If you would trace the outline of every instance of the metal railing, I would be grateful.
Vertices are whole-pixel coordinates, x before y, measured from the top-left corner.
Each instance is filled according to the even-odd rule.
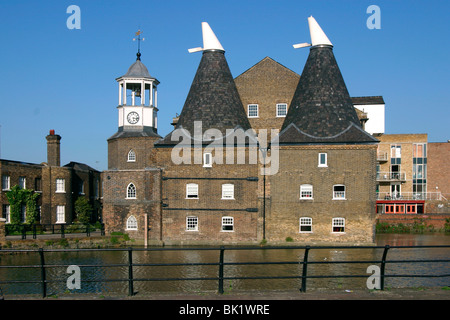
[[[389,157],[388,159],[388,153],[386,152],[382,153],[384,152],[378,152],[377,155],[377,161],[388,161]]]
[[[439,192],[384,192],[378,192],[377,195],[377,200],[436,200],[441,201],[448,200]]]
[[[377,172],[376,179],[378,181],[406,181],[406,173],[402,172]]]
[[[100,231],[101,236],[105,235],[104,223],[98,226],[87,224],[86,225],[80,224],[17,224],[19,225],[11,224],[5,224],[5,236],[20,235],[21,239],[25,239],[31,235],[33,239],[37,239],[37,237],[41,235],[60,234],[61,238],[65,238],[65,235],[70,234],[83,234],[85,233],[88,238],[91,234],[91,232]]]
[[[30,280],[16,280],[0,279],[0,284],[27,283],[40,283],[42,297],[47,297],[47,284],[67,281],[59,279],[52,280],[47,278],[47,269],[55,267],[66,267],[70,265],[60,264],[45,264],[45,253],[50,252],[113,251],[127,251],[127,263],[111,264],[95,264],[83,265],[78,267],[127,267],[128,277],[115,279],[81,280],[81,282],[128,282],[128,295],[132,296],[135,294],[134,283],[141,281],[192,281],[197,280],[218,282],[217,293],[224,294],[224,280],[286,279],[301,279],[301,284],[299,290],[306,293],[308,279],[317,278],[369,278],[368,274],[336,275],[308,275],[308,266],[320,264],[379,264],[379,290],[385,290],[385,279],[389,277],[422,278],[450,277],[450,273],[440,274],[386,274],[386,265],[392,263],[449,263],[450,259],[393,260],[387,260],[388,251],[393,248],[398,249],[412,248],[427,249],[432,248],[449,249],[450,245],[416,246],[387,246],[303,246],[273,247],[244,247],[194,248],[132,248],[76,249],[51,249],[23,250],[1,249],[0,253],[20,252],[39,253],[40,263],[35,265],[0,266],[0,270],[4,268],[40,268],[40,279]],[[137,251],[176,251],[195,251],[210,250],[219,251],[219,261],[204,263],[200,262],[186,263],[133,263],[133,253]],[[160,278],[136,278],[133,272],[135,267],[145,267],[143,266],[156,267],[179,266],[218,266],[217,277],[212,277],[178,278],[174,277]],[[238,262],[225,262],[225,252],[233,250],[287,250],[293,250],[304,249],[303,259],[299,261],[260,261]],[[381,260],[349,261],[309,261],[310,250],[337,249],[379,249],[383,249]],[[301,273],[284,276],[225,276],[226,267],[235,265],[295,265],[302,266]]]

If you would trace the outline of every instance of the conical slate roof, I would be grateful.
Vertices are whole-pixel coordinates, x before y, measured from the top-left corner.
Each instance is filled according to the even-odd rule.
[[[361,142],[378,141],[361,129],[359,120],[333,52],[333,47],[326,37],[327,43],[313,44],[292,100],[280,134],[280,142],[292,143],[317,142]],[[344,133],[348,141],[342,141]],[[286,131],[290,131],[289,135]]]
[[[211,128],[219,129],[224,134],[226,129],[232,129],[239,127],[245,130],[249,129],[250,125],[246,115],[233,78],[230,71],[223,51],[204,51],[198,68],[177,124],[177,128],[182,127],[193,134],[193,129],[194,121],[202,121],[202,127],[204,131]]]

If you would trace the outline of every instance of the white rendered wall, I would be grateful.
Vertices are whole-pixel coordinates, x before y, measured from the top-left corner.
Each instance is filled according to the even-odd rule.
[[[367,113],[368,120],[365,125],[365,131],[371,134],[384,133],[385,131],[385,104],[378,104],[376,105],[354,105],[354,107],[366,113]]]

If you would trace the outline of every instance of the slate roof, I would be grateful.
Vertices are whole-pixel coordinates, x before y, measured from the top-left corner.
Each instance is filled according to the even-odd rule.
[[[161,138],[161,136],[154,131],[153,128],[149,127],[144,127],[136,130],[124,131],[123,129],[119,128],[119,129],[114,135],[107,139],[108,140],[119,138],[141,137],[154,137]]]
[[[209,129],[218,129],[224,137],[228,129],[242,128],[244,131],[251,128],[251,127],[246,115],[238,92],[223,51],[219,50],[204,50],[200,63],[186,99],[175,129],[184,129],[188,135],[194,136],[194,121],[202,121],[202,131],[204,132]],[[178,142],[171,142],[171,133],[156,145],[171,144],[175,144]]]
[[[138,52],[136,61],[130,66],[126,74],[121,77],[125,78],[152,78],[146,66],[141,62],[140,57],[140,52],[139,54]]]
[[[291,143],[300,143],[349,142],[353,143],[362,142],[374,142],[378,141],[362,129],[352,101],[333,53],[332,46],[312,46],[310,52],[287,114],[280,133],[280,142]]]
[[[92,171],[99,172],[99,171],[93,168],[88,165],[83,163],[75,162],[72,161],[62,167],[71,168],[75,170],[86,171]]]
[[[352,97],[352,101],[354,105],[366,105],[381,104],[385,104],[384,100],[382,96],[365,96],[363,97]]]

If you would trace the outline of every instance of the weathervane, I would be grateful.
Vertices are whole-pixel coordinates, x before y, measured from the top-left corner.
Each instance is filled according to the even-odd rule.
[[[133,38],[133,41],[138,41],[138,45],[137,60],[140,60],[140,41],[144,41],[146,39],[144,38],[141,39],[141,33],[142,33],[140,29],[138,29],[138,30],[135,34],[135,38]]]

